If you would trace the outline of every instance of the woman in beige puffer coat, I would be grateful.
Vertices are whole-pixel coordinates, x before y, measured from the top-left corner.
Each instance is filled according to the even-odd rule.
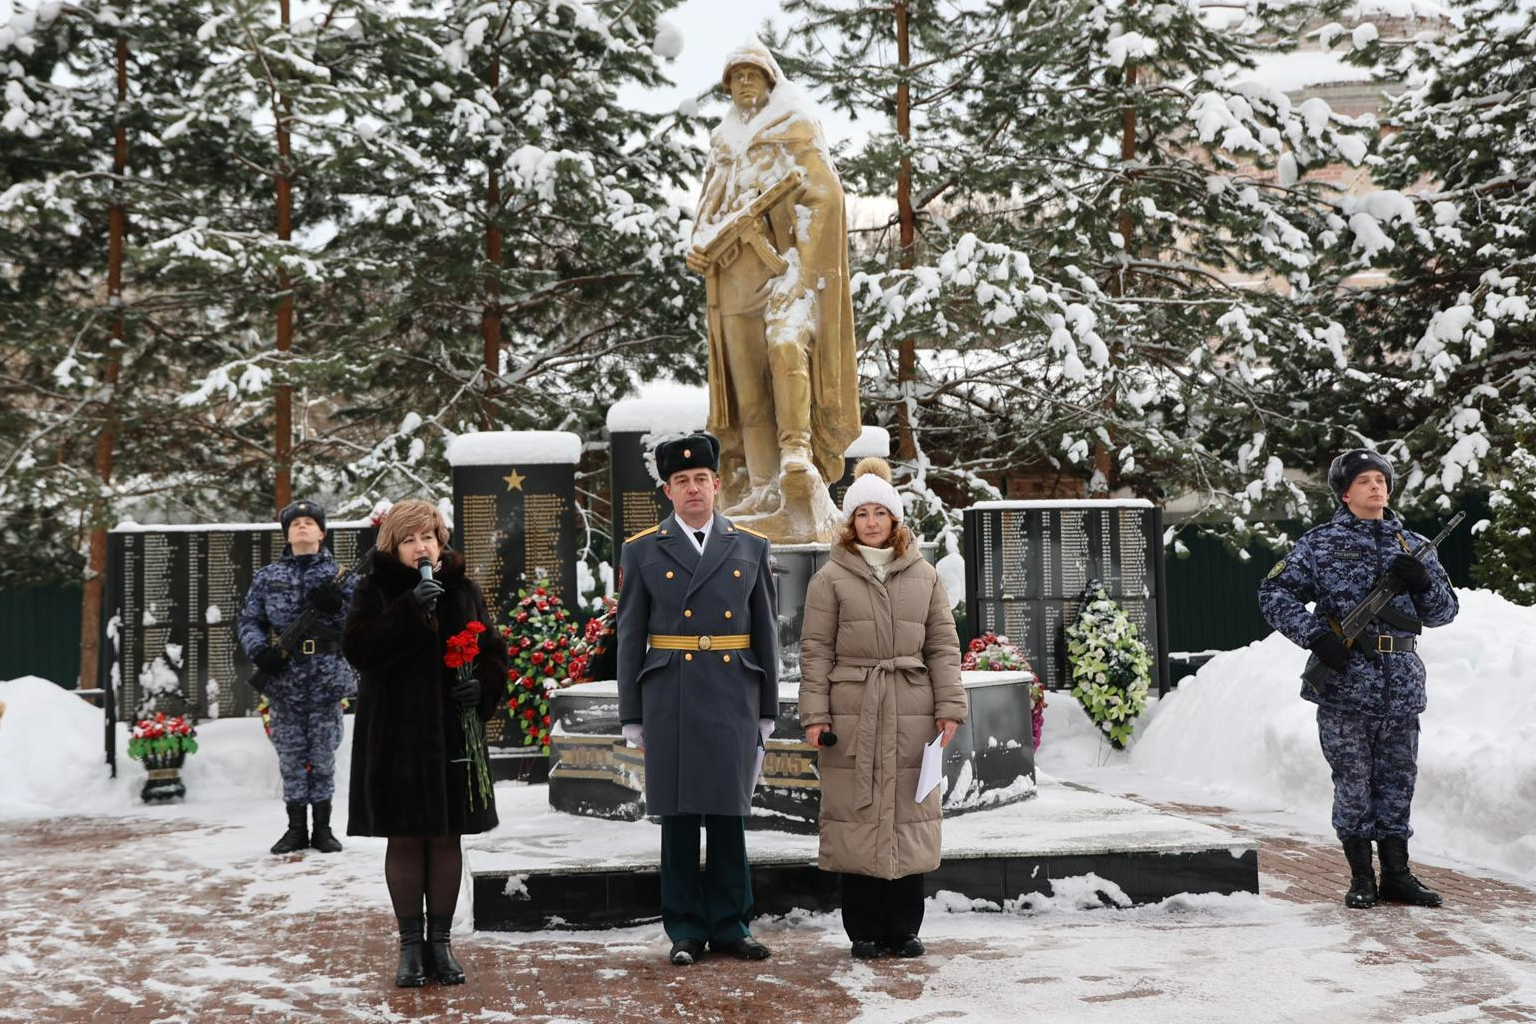
[[[843,921],[856,957],[923,954],[917,935],[923,916],[923,873],[939,867],[942,812],[937,788],[920,803],[915,798],[924,746],[942,731],[946,745],[966,715],[967,701],[960,679],[960,650],[950,602],[934,567],[922,559],[912,532],[901,522],[902,506],[884,459],[863,459],[842,505],[847,522],[841,539],[809,585],[802,628],[799,709],[809,744],[817,746],[821,785],[819,865],[843,875]]]

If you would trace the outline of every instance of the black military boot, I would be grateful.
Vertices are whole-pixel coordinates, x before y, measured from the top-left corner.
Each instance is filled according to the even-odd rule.
[[[271,848],[271,854],[288,854],[308,848],[310,842],[307,830],[307,806],[303,803],[286,803],[288,827],[284,834]]]
[[[313,830],[310,837],[309,845],[319,852],[328,853],[340,852],[343,848],[330,826],[332,804],[329,799],[312,805],[313,823]]]
[[[1350,837],[1342,840],[1343,849],[1351,870],[1351,885],[1345,896],[1345,905],[1350,908],[1361,909],[1373,907],[1379,903],[1379,897],[1374,867],[1371,839],[1363,837]]]
[[[1427,907],[1439,907],[1442,902],[1441,894],[1427,888],[1410,872],[1406,837],[1399,836],[1377,839],[1381,862],[1381,875],[1380,896],[1382,900]]]
[[[450,944],[451,916],[440,916],[428,914],[427,919],[427,953],[432,963],[433,973],[439,983],[447,985],[463,984],[467,978],[462,967],[453,955]]]
[[[427,971],[424,959],[423,928],[423,916],[397,919],[400,934],[399,941],[399,959],[395,981],[396,987],[420,987],[426,985]]]

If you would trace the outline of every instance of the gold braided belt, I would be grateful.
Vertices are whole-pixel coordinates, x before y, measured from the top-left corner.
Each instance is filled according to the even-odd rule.
[[[749,649],[751,645],[751,634],[687,636],[683,635],[663,635],[653,634],[648,637],[649,646],[654,649],[696,651]]]

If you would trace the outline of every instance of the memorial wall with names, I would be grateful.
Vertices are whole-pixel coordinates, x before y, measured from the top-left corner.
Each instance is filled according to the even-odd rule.
[[[109,532],[103,632],[101,678],[111,681],[109,700],[114,719],[127,722],[157,712],[192,715],[199,719],[247,715],[254,710],[256,697],[244,681],[254,672],[237,643],[236,620],[255,572],[280,557],[284,544],[277,524],[222,524],[208,526],[120,527]],[[341,568],[350,569],[371,546],[376,530],[368,521],[330,523],[325,542]]]
[[[1163,580],[1162,512],[1147,501],[1131,500],[981,502],[964,512],[967,589],[967,631],[972,638],[988,631],[1006,635],[1024,650],[1038,676],[1047,687],[1066,688],[1069,684],[1064,629],[1074,621],[1088,582],[1098,580],[1136,626],[1152,660],[1152,686],[1163,693],[1168,681],[1166,604]]]
[[[505,612],[517,603],[519,587],[542,578],[564,601],[576,601],[576,567],[579,514],[575,504],[574,467],[568,464],[538,463],[519,466],[470,465],[454,467],[454,546],[464,555],[467,573],[479,583],[499,624],[504,621]]]

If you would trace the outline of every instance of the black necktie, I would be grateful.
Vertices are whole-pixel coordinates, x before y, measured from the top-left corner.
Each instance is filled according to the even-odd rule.
[[[703,530],[694,531],[694,536],[701,549],[704,543],[705,534]]]

